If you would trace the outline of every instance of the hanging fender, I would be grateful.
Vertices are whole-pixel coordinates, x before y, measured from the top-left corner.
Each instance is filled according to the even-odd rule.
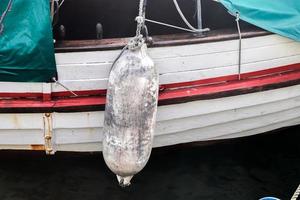
[[[110,73],[108,85],[104,124],[103,153],[104,159],[107,165],[116,175],[121,186],[128,186],[132,177],[143,169],[147,163],[151,153],[153,137],[156,119],[159,83],[157,70],[152,60],[147,53],[147,48],[146,44],[142,44],[137,47],[126,49],[114,64]]]

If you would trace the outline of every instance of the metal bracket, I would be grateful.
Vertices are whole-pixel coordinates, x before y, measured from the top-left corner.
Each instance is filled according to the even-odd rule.
[[[53,133],[52,118],[52,114],[50,113],[45,113],[44,118],[44,135],[45,147],[45,151],[47,155],[54,155],[55,153],[53,137]]]

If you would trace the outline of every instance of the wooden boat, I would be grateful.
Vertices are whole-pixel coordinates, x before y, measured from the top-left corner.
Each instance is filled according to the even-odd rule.
[[[148,51],[159,70],[160,90],[157,123],[154,139],[154,147],[158,147],[185,143],[229,139],[254,135],[289,126],[300,124],[300,43],[278,35],[269,33],[249,24],[241,22],[242,33],[241,64],[239,69],[239,37],[234,18],[218,3],[210,1],[203,1],[208,11],[214,10],[214,14],[207,12],[203,13],[204,24],[212,30],[202,35],[188,34],[155,25],[148,26],[153,39]],[[59,151],[90,152],[102,150],[104,108],[108,77],[112,64],[133,33],[136,4],[123,4],[117,8],[112,1],[99,1],[105,4],[105,8],[96,0],[90,0],[88,5],[83,1],[70,0],[66,1],[60,12],[60,17],[54,30],[56,42],[55,53],[59,83],[0,82],[0,149],[13,150],[44,150],[48,153]],[[175,12],[159,13],[156,8],[159,3],[161,10],[167,9],[169,5],[166,1],[153,0],[149,13],[151,15],[164,18],[174,24],[182,23]],[[95,39],[95,27],[98,22],[102,23],[104,30],[104,39]],[[189,10],[193,6],[193,2],[184,4],[184,9]],[[77,13],[77,19],[68,20]],[[195,21],[190,11],[190,20]],[[63,23],[65,30],[60,30]]]

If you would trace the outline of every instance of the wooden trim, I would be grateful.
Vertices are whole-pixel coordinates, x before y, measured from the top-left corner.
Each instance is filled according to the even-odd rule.
[[[221,98],[257,92],[281,88],[300,84],[300,70],[288,70],[283,72],[252,78],[241,80],[236,80],[206,85],[195,85],[190,87],[186,87],[174,89],[165,89],[160,92],[159,101],[159,106],[182,103],[199,100]],[[67,98],[57,98],[50,101],[35,100],[29,99],[6,99],[0,100],[0,113],[10,113],[55,112],[76,112],[104,110],[106,99],[105,95],[100,95],[98,96],[91,96]]]
[[[230,40],[238,39],[239,36],[236,30],[214,30],[207,33],[207,35],[200,37],[194,34],[181,34],[167,35],[153,36],[153,42],[148,46],[153,47],[158,47],[173,46],[193,44],[214,42]],[[114,39],[90,40],[77,40],[61,41],[57,41],[55,45],[55,52],[58,53],[72,52],[93,51],[98,51],[111,50],[122,49],[128,42],[129,38],[112,38]],[[271,33],[259,29],[257,30],[243,31],[242,36],[244,38],[258,37],[261,36],[270,35]]]

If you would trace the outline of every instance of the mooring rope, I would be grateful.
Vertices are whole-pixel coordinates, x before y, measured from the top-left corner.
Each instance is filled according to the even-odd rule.
[[[0,35],[1,35],[4,29],[4,22],[3,24],[4,20],[4,19],[9,11],[11,11],[13,0],[9,0],[7,7],[4,11],[0,18]]]
[[[139,4],[139,8],[138,15],[135,20],[136,20],[137,23],[136,34],[132,39],[131,38],[127,45],[126,44],[113,62],[111,66],[110,71],[114,68],[113,67],[119,59],[127,49],[134,50],[140,47],[144,44],[145,40],[144,41],[143,36],[141,33],[142,30],[145,25],[145,4],[146,0],[140,0]]]
[[[297,200],[300,194],[300,185],[299,185],[291,199],[292,200]]]

